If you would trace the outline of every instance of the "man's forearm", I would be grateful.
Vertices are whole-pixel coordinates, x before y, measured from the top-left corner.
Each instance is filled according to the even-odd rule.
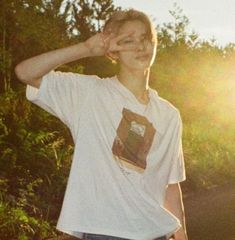
[[[180,220],[182,227],[179,231],[177,231],[176,235],[184,235],[186,236],[178,239],[187,239],[186,227],[185,220],[184,206],[183,205],[181,189],[179,184],[170,184],[167,189],[166,192],[165,204],[165,208],[167,209]]]
[[[78,44],[63,48],[47,52],[31,58],[25,60],[18,64],[15,69],[18,78],[22,81],[26,83],[34,79],[36,79],[40,78],[50,71],[56,68],[61,65],[89,56],[89,51],[86,46],[82,43],[78,43]]]

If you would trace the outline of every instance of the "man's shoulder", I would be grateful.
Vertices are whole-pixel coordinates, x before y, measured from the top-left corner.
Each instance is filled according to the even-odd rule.
[[[161,112],[167,115],[169,115],[173,117],[178,117],[180,114],[179,109],[175,106],[168,100],[158,95],[157,91],[153,89],[152,88],[152,92],[154,93],[154,98],[157,103],[158,106]]]

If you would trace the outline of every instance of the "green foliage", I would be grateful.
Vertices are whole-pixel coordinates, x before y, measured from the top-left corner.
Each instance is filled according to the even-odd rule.
[[[47,236],[51,233],[51,228],[49,224],[45,221],[42,219],[37,218],[29,216],[29,214],[19,206],[12,206],[12,202],[0,201],[0,236],[2,240],[6,240],[13,239],[22,240],[41,239]]]
[[[235,136],[230,132],[225,134],[224,129],[219,128],[211,123],[206,123],[202,121],[196,123],[184,125],[183,143],[184,147],[184,154],[186,166],[187,176],[188,176],[187,180],[184,184],[188,191],[195,191],[201,188],[210,188],[215,186],[222,185],[229,182],[235,182],[235,155],[234,151],[235,147]],[[231,125],[231,130],[235,130]]]
[[[194,31],[190,32],[189,31],[189,19],[184,14],[183,16],[183,11],[175,2],[174,5],[173,10],[170,10],[169,12],[173,19],[172,22],[166,23],[163,24],[163,26],[157,25],[159,51],[163,50],[166,48],[170,49],[173,48],[175,49],[177,47],[182,46],[185,48],[194,48],[199,44],[199,40],[198,35]]]
[[[58,215],[58,209],[60,207],[67,179],[71,159],[71,155],[73,151],[72,141],[67,129],[59,121],[43,111],[32,105],[22,96],[22,93],[10,92],[0,96],[1,103],[0,110],[0,188],[5,190],[1,191],[0,236],[1,239],[33,239],[40,239],[45,236],[55,234],[55,230],[50,226]]]

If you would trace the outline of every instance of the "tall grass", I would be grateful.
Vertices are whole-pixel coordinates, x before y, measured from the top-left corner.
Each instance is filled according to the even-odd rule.
[[[229,131],[225,131],[225,129],[216,127],[216,126],[208,124],[204,122],[197,122],[199,123],[187,124],[184,125],[183,138],[184,153],[187,173],[187,185],[188,189],[195,190],[202,188],[209,188],[215,186],[222,185],[226,183],[231,182],[235,183],[235,136],[233,133],[235,132],[235,128],[231,125]]]

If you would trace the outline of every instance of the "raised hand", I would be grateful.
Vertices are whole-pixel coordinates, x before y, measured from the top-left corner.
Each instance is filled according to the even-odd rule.
[[[90,54],[90,56],[101,56],[106,55],[113,52],[124,51],[131,51],[136,49],[136,45],[126,46],[120,46],[119,42],[132,35],[133,35],[134,31],[129,32],[121,34],[117,36],[112,33],[108,34],[103,33],[99,33],[93,36],[84,42],[85,47],[89,50]]]

